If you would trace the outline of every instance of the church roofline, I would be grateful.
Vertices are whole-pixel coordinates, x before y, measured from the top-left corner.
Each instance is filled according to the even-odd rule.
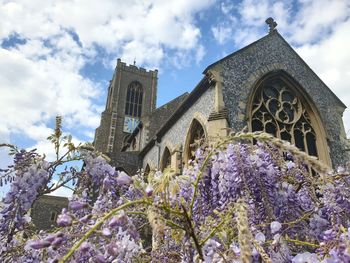
[[[140,152],[140,157],[144,157],[147,152],[155,145],[155,142],[162,138],[164,135],[176,122],[197,100],[200,96],[204,92],[214,83],[216,83],[214,81],[210,81],[205,75],[194,89],[188,96],[178,107],[161,128],[157,131],[155,135],[145,146]]]
[[[164,104],[154,110],[151,114],[152,115],[158,111],[164,109],[162,108],[166,107],[171,104],[175,102],[177,102],[175,101],[185,96],[187,96],[191,93],[187,92],[184,92],[184,93],[175,98]]]
[[[154,77],[157,77],[158,73],[158,71],[157,69],[153,70],[148,70],[144,68],[136,66],[136,62],[133,63],[135,64],[128,64],[124,62],[123,63],[119,57],[117,60],[116,71],[121,70],[127,71],[143,75],[150,75]]]
[[[129,136],[126,142],[126,145],[123,146],[121,150],[122,151],[126,151],[132,141],[137,135],[140,131],[143,126],[143,124],[141,120],[138,125],[134,130]],[[176,103],[176,101],[183,98],[183,97],[187,97],[189,94],[187,91],[179,96],[173,99],[165,104],[154,110],[151,114],[152,115],[157,114],[157,112],[174,103]],[[177,107],[175,110],[176,111],[178,107],[182,104],[183,100]]]
[[[215,62],[209,65],[203,72],[203,74],[206,74],[208,70],[223,62],[225,60],[235,56],[240,53],[250,48],[260,42],[274,35],[278,36],[297,56],[312,73],[313,74],[318,78],[325,87],[329,89],[329,90],[344,109],[348,107],[338,98],[338,97],[324,82],[311,68],[302,58],[293,48],[281,35],[277,30],[274,30],[270,32],[270,33],[263,37],[240,49]]]
[[[233,57],[242,52],[245,50],[249,49],[252,45],[253,46],[259,42],[260,42],[267,38],[272,34],[277,33],[277,30],[274,30],[273,32],[259,39],[236,51],[235,51],[232,53],[213,63],[206,67],[204,71],[201,73],[206,74],[208,70],[219,64],[225,60],[229,58]]]
[[[281,39],[281,40],[285,42],[290,49],[295,53],[302,62],[320,81],[325,87],[329,89],[329,90],[340,104],[345,110],[347,107],[333,91],[327,86],[324,82],[313,70],[303,59],[293,48],[278,32],[277,34]]]

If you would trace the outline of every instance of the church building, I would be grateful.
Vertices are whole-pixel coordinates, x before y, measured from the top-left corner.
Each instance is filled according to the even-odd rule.
[[[348,147],[342,116],[346,106],[312,70],[276,30],[276,23],[270,18],[266,20],[269,27],[269,33],[260,39],[208,66],[203,72],[203,76],[191,93],[186,93],[156,109],[157,85],[157,70],[146,70],[133,65],[127,65],[118,59],[115,72],[108,88],[108,95],[105,109],[101,117],[100,125],[96,130],[94,142],[96,150],[107,154],[116,168],[132,175],[142,168],[146,173],[152,170],[163,170],[169,167],[176,173],[180,173],[187,164],[199,142],[214,142],[220,138],[228,135],[228,130],[264,131],[293,144],[310,155],[316,156],[324,163],[332,167],[343,165],[349,160]]]

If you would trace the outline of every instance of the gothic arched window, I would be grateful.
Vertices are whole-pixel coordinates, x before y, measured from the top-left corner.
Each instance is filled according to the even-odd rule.
[[[311,155],[318,157],[320,155],[317,143],[317,136],[315,124],[312,120],[315,114],[312,110],[305,97],[301,96],[294,82],[278,75],[274,75],[263,79],[258,86],[254,95],[252,103],[251,116],[251,131],[263,131],[271,134],[278,138],[288,141],[296,146],[301,150]]]
[[[142,86],[139,82],[135,81],[133,81],[129,86],[127,90],[126,102],[125,111],[125,115],[133,117],[141,117],[142,111],[142,103],[143,95]]]
[[[161,163],[161,169],[159,170],[163,171],[167,168],[170,168],[171,166],[171,154],[169,149],[167,148],[169,147],[165,147],[165,149],[164,149],[162,158]]]
[[[186,142],[186,150],[185,148],[186,156],[186,161],[193,160],[194,160],[196,150],[204,144],[206,140],[206,136],[204,128],[200,122],[196,119],[193,119],[192,123],[191,123]]]

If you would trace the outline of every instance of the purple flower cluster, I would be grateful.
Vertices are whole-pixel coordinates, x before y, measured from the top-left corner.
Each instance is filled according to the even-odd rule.
[[[23,150],[15,155],[14,170],[14,178],[10,190],[2,200],[4,204],[3,208],[0,212],[0,248],[5,249],[11,244],[13,237],[18,231],[22,231],[26,225],[30,220],[29,216],[26,215],[39,194],[39,193],[47,184],[49,175],[47,170],[49,163],[43,160],[35,159],[37,156],[33,151],[27,152]]]
[[[73,245],[80,237],[82,232],[87,231],[93,227],[98,222],[98,218],[102,216],[125,202],[125,197],[135,190],[130,190],[133,179],[123,172],[116,172],[114,168],[109,165],[106,160],[99,156],[94,157],[92,154],[86,153],[85,170],[81,176],[81,180],[77,185],[76,192],[69,202],[68,209],[64,209],[57,219],[57,225],[62,228],[66,241],[65,243],[58,247],[47,242],[47,238],[31,241],[26,246],[40,251],[39,255],[48,259],[53,260],[61,258]],[[74,262],[86,262],[92,259],[97,262],[131,262],[132,258],[143,251],[139,234],[132,220],[122,210],[105,223],[88,239],[83,244],[76,252],[73,257]],[[97,199],[93,202],[89,194],[91,187],[91,181],[94,186],[99,186]]]
[[[74,262],[190,262],[202,260],[202,262],[320,262],[324,263],[339,262],[350,262],[350,207],[349,174],[343,169],[333,173],[313,175],[301,160],[271,145],[258,142],[254,145],[241,143],[229,144],[225,148],[215,149],[209,147],[196,150],[196,159],[191,162],[191,166],[178,176],[156,172],[152,181],[145,183],[139,175],[131,177],[123,172],[118,172],[103,158],[93,153],[83,152],[85,165],[83,171],[75,174],[80,177],[68,207],[57,217],[58,232],[52,233],[39,232],[23,245],[16,239],[10,240],[17,232],[24,233],[27,212],[48,180],[48,163],[24,153],[16,157],[16,174],[9,193],[4,200],[5,205],[0,218],[0,238],[3,252],[7,252],[2,261],[27,262],[55,262],[61,259],[73,248],[69,261]],[[152,251],[145,252],[144,245],[151,237],[142,233],[150,224],[153,228]],[[11,248],[19,252],[11,254]],[[79,242],[80,247],[73,247]]]

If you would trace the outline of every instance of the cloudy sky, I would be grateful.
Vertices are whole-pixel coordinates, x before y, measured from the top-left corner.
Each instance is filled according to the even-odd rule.
[[[37,147],[41,152],[50,152],[50,146],[45,139],[52,131],[56,114],[63,116],[65,131],[71,133],[76,141],[93,141],[94,130],[99,124],[100,114],[104,107],[108,82],[111,78],[118,57],[128,63],[133,63],[135,57],[137,66],[159,70],[158,106],[163,104],[186,91],[191,91],[202,76],[203,69],[209,64],[267,34],[266,18],[272,15],[278,23],[278,30],[312,68],[346,105],[350,106],[350,92],[348,86],[350,82],[350,2],[346,0],[307,0],[293,1],[245,0],[241,1],[189,0],[127,0],[48,0],[14,1],[0,0],[0,142],[9,142],[27,148]],[[346,130],[350,131],[350,111],[347,110],[344,115]],[[0,165],[6,162],[6,155],[0,151]]]

